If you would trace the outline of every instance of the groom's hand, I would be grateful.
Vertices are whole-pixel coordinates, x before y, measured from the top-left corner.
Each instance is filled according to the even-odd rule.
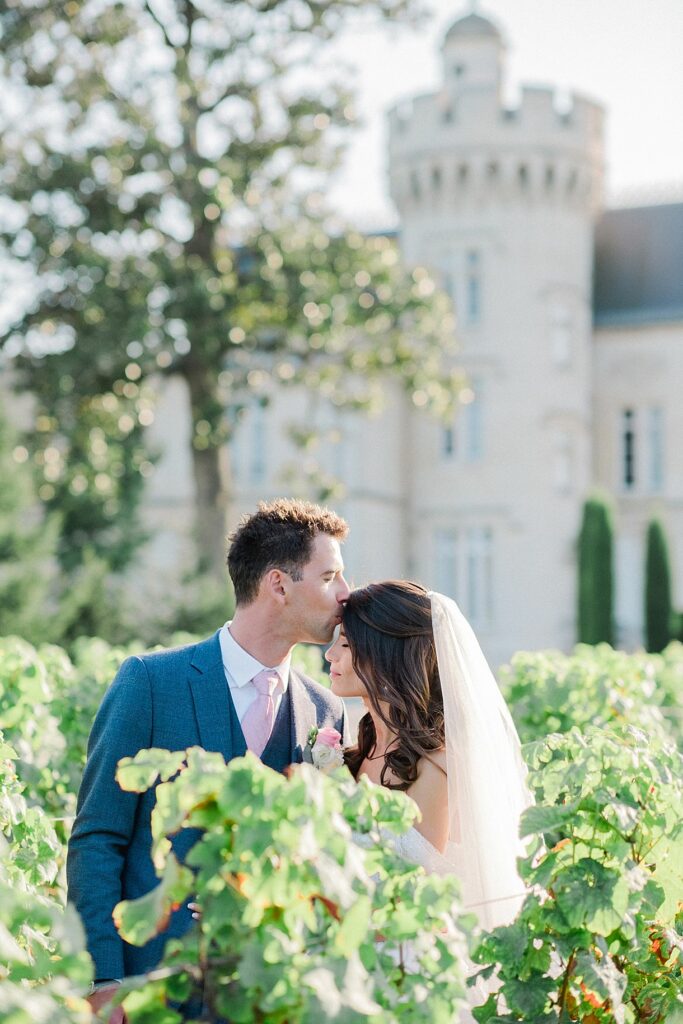
[[[114,982],[110,985],[103,985],[86,998],[94,1014],[99,1013],[112,999],[118,988],[118,983]],[[127,1019],[124,1011],[121,1006],[117,1006],[112,1009],[108,1019],[108,1024],[127,1024]]]

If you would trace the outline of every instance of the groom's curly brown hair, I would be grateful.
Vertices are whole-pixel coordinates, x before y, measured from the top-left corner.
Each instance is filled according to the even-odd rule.
[[[278,568],[290,574],[293,579],[301,579],[303,568],[311,558],[313,542],[317,534],[326,534],[341,542],[346,538],[349,528],[345,520],[329,509],[301,500],[281,498],[270,502],[260,502],[257,512],[242,517],[237,528],[230,536],[227,562],[238,605],[247,605],[256,598],[262,578],[271,569]]]

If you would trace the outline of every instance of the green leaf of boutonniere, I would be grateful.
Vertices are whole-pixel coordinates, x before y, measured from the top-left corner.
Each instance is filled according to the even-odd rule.
[[[304,762],[309,764],[313,764],[312,748],[315,744],[319,730],[317,726],[312,726],[309,731],[306,745],[304,748],[302,757]]]

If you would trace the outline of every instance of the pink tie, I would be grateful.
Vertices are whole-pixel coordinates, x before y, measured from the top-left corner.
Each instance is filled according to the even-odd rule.
[[[264,669],[255,676],[252,681],[257,691],[257,697],[248,708],[241,723],[242,730],[249,750],[260,757],[267,743],[273,728],[275,713],[274,695],[283,689],[279,674],[273,669]]]

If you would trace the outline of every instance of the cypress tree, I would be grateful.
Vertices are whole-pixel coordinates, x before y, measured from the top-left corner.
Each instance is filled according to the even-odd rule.
[[[578,642],[593,644],[604,642],[613,644],[614,638],[613,602],[614,587],[613,556],[613,529],[610,508],[603,498],[595,496],[588,499],[584,505],[582,524],[579,539]]]
[[[664,530],[660,521],[654,519],[648,524],[646,550],[645,581],[645,641],[648,652],[661,652],[672,638],[671,628],[672,622],[671,582],[668,547]]]

